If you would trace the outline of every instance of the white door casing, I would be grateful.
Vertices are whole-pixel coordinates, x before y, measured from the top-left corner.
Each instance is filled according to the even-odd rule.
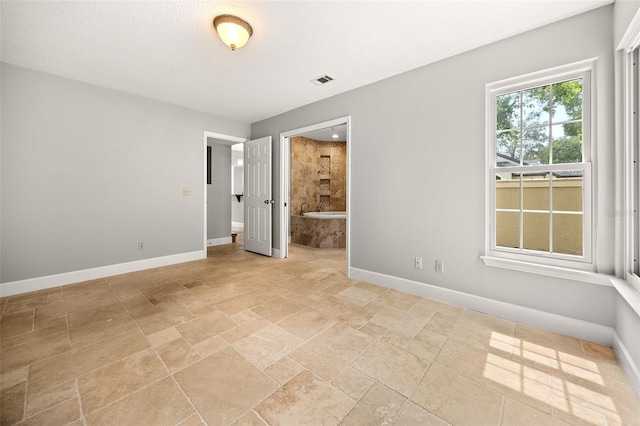
[[[244,245],[246,250],[268,256],[272,256],[272,212],[273,206],[271,181],[272,177],[272,145],[271,136],[245,142],[244,153],[245,177],[244,184],[245,206],[245,225],[244,234],[245,238]]]

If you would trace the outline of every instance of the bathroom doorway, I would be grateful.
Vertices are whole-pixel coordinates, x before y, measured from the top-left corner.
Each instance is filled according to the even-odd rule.
[[[350,261],[349,227],[350,183],[350,117],[343,117],[281,133],[280,141],[281,181],[280,193],[286,204],[280,218],[280,257],[284,258],[288,257],[289,243],[301,244],[320,249],[327,248],[345,248],[346,256],[346,270],[348,276]]]

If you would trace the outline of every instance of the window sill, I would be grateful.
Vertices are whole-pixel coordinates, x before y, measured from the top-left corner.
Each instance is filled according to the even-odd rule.
[[[633,284],[631,280],[627,281],[616,277],[610,277],[610,281],[619,294],[629,305],[636,313],[640,317],[640,293],[637,289]],[[637,279],[633,277],[631,278]]]
[[[553,266],[543,265],[520,261],[486,256],[480,256],[486,266],[496,267],[530,273],[572,280],[587,283],[612,287],[611,276],[587,271],[583,271]]]

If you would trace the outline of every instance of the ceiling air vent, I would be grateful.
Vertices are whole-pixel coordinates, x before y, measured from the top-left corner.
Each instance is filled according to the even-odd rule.
[[[329,82],[334,80],[334,78],[327,75],[323,75],[321,76],[316,78],[310,81],[314,84],[320,86],[325,84]]]

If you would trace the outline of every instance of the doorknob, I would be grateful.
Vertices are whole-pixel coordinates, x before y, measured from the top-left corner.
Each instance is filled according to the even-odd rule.
[[[274,204],[274,200],[264,200],[264,204]]]

